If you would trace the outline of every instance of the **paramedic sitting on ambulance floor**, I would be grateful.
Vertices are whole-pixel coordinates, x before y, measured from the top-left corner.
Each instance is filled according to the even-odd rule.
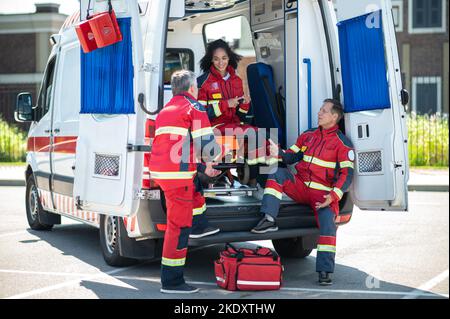
[[[320,232],[317,249],[316,270],[319,274],[319,284],[324,285],[332,284],[331,274],[334,270],[336,246],[336,231],[335,218],[339,212],[339,201],[352,182],[354,154],[352,143],[339,129],[337,124],[344,115],[342,105],[336,100],[326,98],[318,114],[318,128],[311,129],[301,134],[294,145],[287,151],[280,150],[278,146],[271,141],[270,154],[277,157],[285,164],[299,163],[295,166],[297,174],[293,175],[288,168],[280,168],[268,177],[260,210],[264,217],[251,231],[255,233],[262,233],[278,230],[275,218],[278,214],[283,192],[298,203],[308,204],[313,210]]]
[[[191,232],[193,213],[196,203],[204,198],[195,191],[193,179],[197,172],[202,167],[205,174],[212,177],[216,176],[221,173],[211,167],[213,159],[219,158],[222,152],[221,147],[217,144],[204,107],[196,101],[198,92],[195,74],[190,71],[182,70],[174,73],[171,78],[171,82],[173,97],[158,114],[155,123],[155,133],[149,165],[150,175],[164,192],[167,210],[167,227],[164,237],[161,267],[161,293],[193,293],[199,290],[185,283],[183,272],[186,258],[189,236]],[[207,163],[206,167],[196,163],[200,156]],[[206,218],[202,213],[202,219]]]

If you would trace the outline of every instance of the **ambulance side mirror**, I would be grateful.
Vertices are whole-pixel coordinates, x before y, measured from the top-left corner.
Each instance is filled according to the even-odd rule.
[[[16,109],[14,114],[16,122],[28,122],[33,121],[32,97],[30,93],[28,92],[24,92],[19,94],[18,94],[16,102]]]

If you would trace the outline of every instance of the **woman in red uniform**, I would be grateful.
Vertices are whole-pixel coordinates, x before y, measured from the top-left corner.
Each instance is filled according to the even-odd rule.
[[[200,67],[204,73],[197,79],[199,90],[198,101],[206,107],[207,112],[212,127],[220,131],[222,136],[238,135],[244,135],[250,137],[255,137],[255,142],[251,144],[256,146],[257,128],[246,123],[246,116],[250,108],[250,97],[244,93],[242,81],[236,72],[238,64],[242,57],[232,51],[228,44],[224,41],[220,39],[208,44],[205,56],[200,60]],[[265,144],[259,152],[255,150],[247,161],[251,168],[249,185],[256,186],[257,169],[256,164],[265,162]]]

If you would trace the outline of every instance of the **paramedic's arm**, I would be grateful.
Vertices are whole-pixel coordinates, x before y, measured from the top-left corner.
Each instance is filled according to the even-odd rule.
[[[190,114],[192,122],[191,134],[193,139],[194,146],[196,153],[200,155],[198,158],[205,162],[212,162],[216,161],[220,159],[222,154],[222,147],[216,142],[215,137],[208,118],[207,113],[205,109],[201,104],[197,104],[192,110]]]
[[[280,149],[279,156],[284,164],[288,164],[288,165],[296,163],[303,159],[303,152],[301,151],[302,143],[302,136],[303,135],[299,136],[295,144],[291,146],[288,150],[285,151]]]
[[[226,100],[208,100],[208,95],[205,89],[201,88],[199,88],[198,96],[198,100],[200,104],[201,104],[205,107],[207,115],[210,121],[224,114],[228,111],[228,104]]]
[[[337,151],[338,179],[333,186],[333,190],[329,193],[334,201],[339,201],[350,186],[352,182],[353,177],[354,165],[354,151],[351,142],[347,141],[347,143],[343,143],[338,146]]]

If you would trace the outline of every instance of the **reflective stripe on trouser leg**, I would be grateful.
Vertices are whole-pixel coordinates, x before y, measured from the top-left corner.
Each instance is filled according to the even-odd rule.
[[[317,250],[316,265],[316,271],[318,272],[325,271],[323,272],[333,273],[335,265],[336,241],[336,236],[335,213],[328,207],[318,210],[318,215],[320,235],[318,242]]]
[[[289,180],[294,181],[294,177],[287,168],[280,168],[273,174],[269,175],[267,180],[263,198],[260,212],[264,214],[268,214],[276,218],[278,214],[283,192],[283,184]]]
[[[204,196],[199,192],[198,191],[194,191],[193,200],[193,208],[192,212],[193,216],[192,226],[192,230],[197,229],[195,228],[203,229],[208,226],[208,222],[206,216],[204,212],[206,211],[206,205]]]
[[[167,212],[167,228],[164,237],[163,250],[161,264],[161,282],[163,286],[176,286],[184,283],[183,271],[186,259],[188,239],[191,229],[192,220],[193,192],[193,184],[192,186],[173,189],[164,191],[166,200]]]

